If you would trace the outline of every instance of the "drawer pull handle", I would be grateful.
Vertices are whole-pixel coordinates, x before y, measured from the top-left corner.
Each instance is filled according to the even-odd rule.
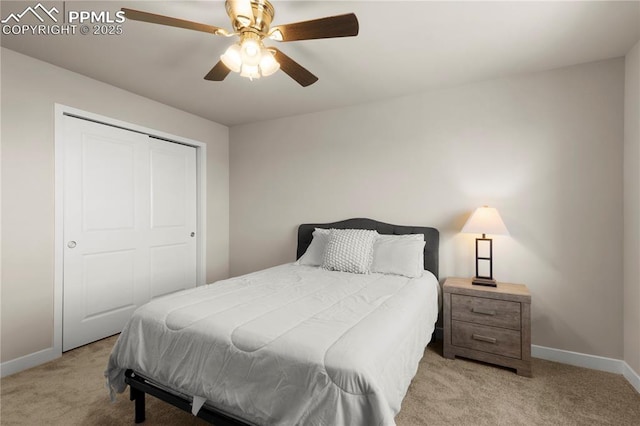
[[[484,315],[494,316],[496,315],[496,311],[494,310],[490,310],[481,308],[474,307],[471,312]]]
[[[476,334],[472,334],[472,339],[485,342],[494,344],[496,343],[496,339],[494,338],[484,336]]]

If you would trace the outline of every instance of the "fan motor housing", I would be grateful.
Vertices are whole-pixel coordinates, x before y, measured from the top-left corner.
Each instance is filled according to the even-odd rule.
[[[268,34],[270,26],[275,15],[275,10],[272,4],[266,0],[249,0],[250,2],[253,16],[253,23],[247,21],[241,17],[237,16],[233,5],[233,1],[227,0],[225,4],[226,11],[230,18],[235,32],[241,33],[245,31],[257,32],[260,36],[264,37]]]

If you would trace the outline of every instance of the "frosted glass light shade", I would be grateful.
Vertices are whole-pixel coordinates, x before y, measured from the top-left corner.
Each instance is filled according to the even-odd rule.
[[[260,78],[260,74],[258,66],[253,66],[245,64],[242,65],[242,70],[240,75],[243,77],[246,77],[252,80]]]
[[[259,65],[262,56],[261,52],[261,48],[259,44],[255,40],[249,39],[243,41],[241,47],[241,58],[243,65],[255,66]]]
[[[461,232],[466,233],[502,235],[510,235],[505,225],[498,212],[495,208],[485,206],[476,209],[466,222]]]
[[[263,49],[262,53],[262,57],[260,63],[260,69],[262,73],[262,76],[268,76],[276,72],[280,68],[280,64],[276,61],[272,53],[266,49]]]
[[[274,73],[280,69],[280,64],[276,61],[275,56],[269,49],[265,48],[260,40],[245,36],[240,43],[236,43],[230,46],[220,58],[223,64],[231,71],[240,73],[241,76],[252,80],[260,78],[262,76],[268,76]]]
[[[232,44],[220,58],[224,64],[229,69],[234,72],[241,72],[242,62],[241,49],[238,44]]]

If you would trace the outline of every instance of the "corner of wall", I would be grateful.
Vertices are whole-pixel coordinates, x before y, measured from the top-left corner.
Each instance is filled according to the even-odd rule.
[[[624,359],[627,368],[625,376],[633,383],[632,379],[635,380],[637,390],[640,386],[640,265],[637,261],[640,257],[640,41],[638,41],[625,57],[624,135],[624,193],[623,197],[624,209],[624,263],[623,270],[624,280],[623,329]]]

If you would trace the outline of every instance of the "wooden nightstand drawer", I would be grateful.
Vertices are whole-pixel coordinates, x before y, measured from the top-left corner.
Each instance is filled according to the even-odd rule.
[[[451,294],[451,319],[497,327],[508,328],[514,330],[520,330],[521,326],[521,312],[520,303],[516,302],[455,294]]]
[[[465,357],[516,369],[518,375],[531,377],[531,294],[525,285],[498,282],[496,287],[485,287],[472,284],[472,280],[467,278],[447,278],[443,286],[443,354],[445,358]]]
[[[451,337],[453,345],[479,351],[491,353],[517,359],[521,359],[521,332],[502,328],[497,328],[457,321],[452,321],[452,330]]]

